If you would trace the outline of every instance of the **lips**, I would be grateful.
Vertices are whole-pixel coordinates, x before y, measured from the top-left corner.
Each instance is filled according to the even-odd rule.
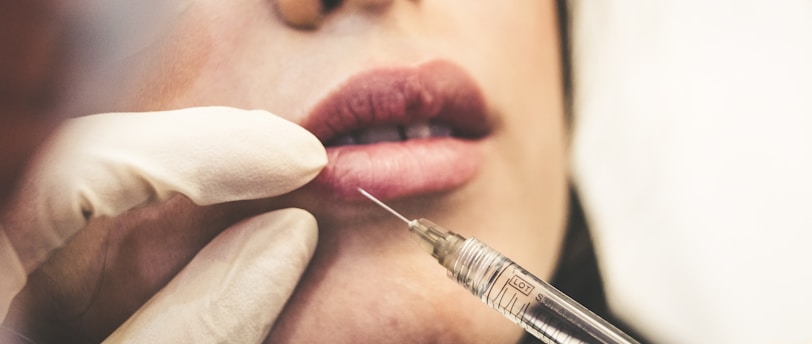
[[[483,162],[479,144],[491,133],[492,126],[482,95],[473,80],[459,67],[447,61],[435,61],[415,67],[378,69],[362,73],[351,78],[338,89],[317,104],[302,125],[317,136],[327,147],[328,165],[313,183],[314,187],[335,197],[347,200],[361,200],[356,188],[360,186],[381,199],[391,199],[447,190],[463,185],[474,177]]]

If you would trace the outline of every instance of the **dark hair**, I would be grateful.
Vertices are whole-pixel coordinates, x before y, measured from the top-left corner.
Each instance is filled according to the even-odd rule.
[[[552,284],[601,316],[607,315],[607,308],[594,250],[581,204],[575,186],[569,185],[569,197],[568,218],[566,232],[556,271],[551,281]],[[562,83],[564,94],[565,115],[568,125],[572,126],[572,92],[570,30],[570,13],[567,4],[567,0],[556,0],[562,70]]]
[[[567,5],[567,0],[556,0],[556,6],[559,36],[559,47],[561,64],[562,88],[564,92],[564,114],[566,118],[566,122],[571,125],[572,121],[572,79],[571,58],[570,24],[569,9]]]
[[[562,250],[556,270],[551,282],[555,286],[578,301],[598,315],[606,316],[608,312],[604,296],[602,283],[591,239],[581,204],[575,186],[569,185],[569,197],[568,218],[565,238],[563,243]],[[567,0],[556,0],[562,70],[562,84],[564,92],[565,115],[568,125],[572,126],[572,84],[571,71],[570,20]]]

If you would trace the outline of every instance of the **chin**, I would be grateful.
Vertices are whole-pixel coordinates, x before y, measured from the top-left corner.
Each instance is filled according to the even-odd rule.
[[[380,230],[379,225],[404,229],[396,223],[385,221],[379,224],[362,228],[326,228],[321,233],[338,233],[350,229],[355,235],[322,235],[316,255],[286,308],[276,322],[265,343],[516,343],[523,331],[446,277],[444,269],[429,255],[425,254],[404,231],[397,234]]]

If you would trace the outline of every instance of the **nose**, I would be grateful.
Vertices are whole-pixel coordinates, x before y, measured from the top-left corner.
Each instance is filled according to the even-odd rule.
[[[343,7],[356,6],[362,8],[377,8],[386,6],[394,0],[273,0],[278,14],[286,24],[299,29],[316,29],[323,19],[327,16]]]

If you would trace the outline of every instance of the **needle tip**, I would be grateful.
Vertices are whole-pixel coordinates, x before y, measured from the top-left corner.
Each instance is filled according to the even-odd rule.
[[[411,222],[405,217],[388,206],[381,201],[376,198],[360,187],[357,187],[357,190],[363,195],[374,202],[394,215],[403,221],[407,223]]]

